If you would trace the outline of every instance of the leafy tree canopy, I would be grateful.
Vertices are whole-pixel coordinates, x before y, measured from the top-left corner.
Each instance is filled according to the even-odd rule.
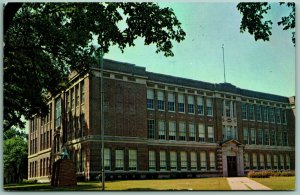
[[[156,3],[25,3],[19,4],[9,3],[5,6],[4,13],[4,40],[5,44],[4,51],[4,130],[9,129],[12,125],[17,125],[22,128],[25,124],[21,120],[22,114],[27,120],[35,113],[45,114],[48,112],[47,101],[47,93],[54,94],[64,86],[70,69],[74,69],[78,71],[83,71],[87,69],[88,65],[95,62],[91,57],[95,50],[91,44],[94,36],[98,37],[97,40],[103,52],[108,54],[110,46],[117,45],[123,52],[126,47],[134,46],[134,40],[139,37],[144,38],[145,45],[155,44],[157,49],[156,52],[161,52],[166,56],[173,56],[172,48],[174,41],[179,42],[183,41],[185,37],[185,33],[182,28],[172,9],[168,8],[160,8]],[[126,24],[125,28],[119,28],[121,22]]]
[[[269,41],[269,39],[272,34],[272,26],[273,22],[270,20],[265,20],[265,16],[271,8],[270,4],[266,2],[260,3],[255,2],[257,3],[238,3],[237,8],[242,14],[243,15],[241,23],[240,30],[242,33],[246,31],[248,31],[252,36],[253,34],[256,41],[258,40]],[[282,20],[277,22],[278,25],[282,25],[284,31],[285,30],[292,30],[292,41],[295,47],[295,4],[296,3],[292,2],[290,3],[280,3],[280,5],[285,5],[291,8],[291,11],[289,15],[281,18],[281,19]]]

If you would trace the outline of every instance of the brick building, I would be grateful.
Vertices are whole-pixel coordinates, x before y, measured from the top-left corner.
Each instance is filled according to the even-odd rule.
[[[104,60],[104,91],[105,143],[104,156],[105,170],[107,177],[168,177],[172,176],[193,177],[226,176],[242,176],[250,170],[295,170],[295,117],[289,102],[289,98],[275,95],[242,89],[227,83],[216,84],[148,72],[142,67],[110,60]],[[28,167],[29,179],[48,180],[51,173],[51,164],[59,158],[63,147],[67,148],[77,170],[77,177],[86,180],[93,180],[100,174],[101,166],[100,107],[100,94],[99,89],[100,73],[98,67],[92,66],[88,72],[79,74],[75,72],[71,73],[68,87],[59,94],[49,100],[49,114],[45,117],[34,117],[30,122]]]

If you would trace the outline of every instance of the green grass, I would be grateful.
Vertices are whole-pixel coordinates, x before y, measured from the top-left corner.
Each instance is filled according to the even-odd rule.
[[[260,183],[272,189],[273,190],[295,190],[295,176],[291,177],[279,177],[261,178],[249,178]]]
[[[123,191],[128,190],[135,191],[168,190],[168,191],[173,190],[230,190],[230,186],[228,184],[226,178],[198,178],[194,179],[167,179],[145,180],[129,180],[111,181],[107,181],[105,190],[110,191]],[[76,187],[64,187],[54,188],[47,184],[29,184],[7,185],[4,186],[4,190],[15,191],[97,191],[101,190],[101,182],[78,182]]]

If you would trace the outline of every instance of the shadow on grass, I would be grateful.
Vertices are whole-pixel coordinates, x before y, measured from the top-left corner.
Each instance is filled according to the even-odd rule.
[[[93,191],[100,190],[100,187],[95,184],[87,184],[83,185],[79,184],[76,186],[71,186],[57,187],[53,187],[49,184],[42,184],[26,185],[22,184],[20,185],[10,185],[4,186],[4,190],[7,191]]]

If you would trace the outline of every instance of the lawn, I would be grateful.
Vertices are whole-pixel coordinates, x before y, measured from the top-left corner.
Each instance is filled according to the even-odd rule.
[[[279,177],[261,178],[251,178],[251,179],[260,183],[272,189],[273,190],[295,190],[295,176],[291,177]]]
[[[226,190],[231,190],[227,182],[226,178],[197,178],[195,179],[167,179],[145,180],[131,180],[109,181],[106,182],[106,191],[120,191],[124,190],[139,191],[164,190]],[[4,185],[4,190],[15,191],[91,191],[99,191],[101,186],[101,182],[78,182],[76,187],[70,188],[65,187],[55,188],[51,187],[49,184],[30,184],[8,185]]]

